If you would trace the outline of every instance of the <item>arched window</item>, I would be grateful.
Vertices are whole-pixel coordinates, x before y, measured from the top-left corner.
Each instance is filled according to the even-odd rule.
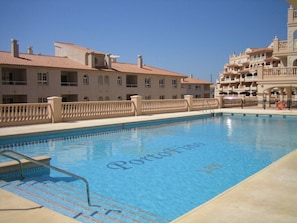
[[[104,84],[107,84],[108,86],[109,82],[109,76],[106,75],[104,78]]]
[[[98,82],[99,86],[103,85],[103,78],[100,74],[98,77]]]
[[[122,85],[122,78],[123,77],[119,76],[117,78],[117,85]]]
[[[297,59],[293,61],[293,66],[297,66]]]
[[[98,100],[101,101],[103,101],[103,97],[101,96],[99,96]]]
[[[109,101],[109,97],[107,95],[105,98],[105,101]]]

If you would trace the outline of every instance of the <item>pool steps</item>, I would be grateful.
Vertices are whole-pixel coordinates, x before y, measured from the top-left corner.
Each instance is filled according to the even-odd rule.
[[[64,178],[61,180],[47,176],[43,176],[41,177],[36,177],[20,181],[20,180],[10,182],[0,181],[1,188],[7,190],[25,198],[33,201],[41,205],[56,211],[79,221],[88,223],[91,222],[118,223],[120,222],[125,223],[167,223],[171,221],[160,217],[140,209],[120,202],[96,193],[92,193],[92,200],[93,206],[89,206],[86,200],[84,190],[78,186],[68,181],[77,181],[73,178]]]

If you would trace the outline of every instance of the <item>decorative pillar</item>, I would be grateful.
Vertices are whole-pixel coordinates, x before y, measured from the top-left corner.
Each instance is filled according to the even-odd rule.
[[[188,111],[192,111],[193,109],[193,95],[184,95],[185,100],[187,101]]]
[[[218,100],[219,104],[219,108],[223,108],[224,106],[224,102],[223,98],[224,100],[224,95],[221,95],[216,97]]]
[[[135,108],[134,110],[135,116],[143,115],[142,114],[142,96],[136,95],[132,96],[131,95],[131,100],[133,103]]]
[[[52,96],[54,97],[49,97],[47,98],[48,102],[50,105],[51,106],[50,115],[52,119],[52,123],[57,123],[62,121],[62,97]]]

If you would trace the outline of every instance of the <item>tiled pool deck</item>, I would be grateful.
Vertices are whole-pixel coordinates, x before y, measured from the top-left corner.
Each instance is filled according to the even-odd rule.
[[[237,185],[221,194],[210,201],[202,205],[173,221],[175,223],[195,223],[202,222],[206,223],[221,222],[235,223],[242,222],[263,222],[276,223],[283,222],[290,223],[297,222],[297,149],[289,154]],[[0,222],[18,222],[27,223],[41,222],[45,223],[50,222],[64,222],[69,223],[78,221],[62,215],[4,190],[0,188]],[[30,133],[39,132],[54,131],[77,128],[143,121],[148,121],[160,119],[190,116],[194,115],[205,114],[206,112],[186,112],[181,113],[175,113],[144,116],[104,119],[82,121],[62,123],[36,125],[0,128],[0,138]],[[274,114],[297,115],[297,110],[290,111],[286,110],[282,111],[278,111],[274,109],[269,109],[265,110],[248,108],[249,109],[227,109],[215,110],[215,112],[240,113],[250,114]]]

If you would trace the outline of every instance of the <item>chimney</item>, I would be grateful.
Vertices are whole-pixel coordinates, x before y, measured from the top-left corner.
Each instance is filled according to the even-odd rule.
[[[111,65],[112,61],[111,63],[111,54],[106,54],[106,64],[108,69],[111,69],[112,66]]]
[[[11,53],[13,57],[19,57],[19,47],[17,41],[18,40],[12,39],[11,42]]]
[[[27,54],[31,54],[32,56],[33,52],[33,47],[31,46],[30,45],[27,49]]]
[[[138,68],[143,68],[143,60],[142,55],[138,55]]]

